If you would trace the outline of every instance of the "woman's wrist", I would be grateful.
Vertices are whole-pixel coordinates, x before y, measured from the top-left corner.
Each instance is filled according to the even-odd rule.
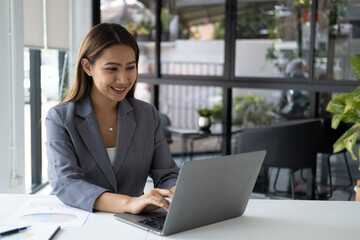
[[[110,212],[116,213],[129,212],[131,209],[131,204],[133,200],[133,198],[129,196],[125,195],[122,195],[108,192],[104,192],[97,198],[94,204],[94,209],[99,210],[97,211]]]

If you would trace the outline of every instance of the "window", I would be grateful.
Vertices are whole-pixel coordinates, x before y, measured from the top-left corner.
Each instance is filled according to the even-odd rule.
[[[62,67],[65,59],[63,57],[65,53],[56,49],[45,49],[37,50],[30,48],[24,48],[24,97],[25,105],[24,109],[25,129],[25,167],[26,171],[25,182],[25,188],[30,191],[47,181],[47,173],[46,138],[45,120],[48,110],[60,102],[62,95],[67,87],[66,74],[62,75],[62,71],[67,69]]]
[[[140,1],[107,0],[101,0],[100,6],[101,12],[101,22],[117,23],[125,27],[136,39],[138,43],[140,53],[138,69],[140,74],[155,74],[155,38],[156,34],[155,29],[155,1],[147,1],[144,4]]]
[[[301,3],[298,1],[246,1],[248,2],[238,1],[237,7],[236,30],[236,40],[235,75],[240,76],[288,78],[308,78],[310,43],[310,29],[311,3],[305,1]]]
[[[343,0],[319,0],[318,15],[316,23],[316,37],[318,40],[315,45],[315,67],[314,76],[316,79],[339,80],[356,80],[353,70],[351,69],[349,59],[360,53],[360,1],[358,0],[347,1]]]
[[[161,73],[169,75],[193,75],[222,76],[224,71],[223,67],[224,63],[224,50],[225,44],[224,40],[225,34],[225,1],[196,1],[178,1],[163,1],[163,5],[161,9],[161,27],[162,31],[161,40]]]
[[[304,118],[309,117],[309,109],[310,99],[308,91],[291,89],[285,90],[254,89],[234,88],[233,91],[233,102],[232,117],[233,125],[237,125],[245,128],[249,128],[270,125],[277,122],[287,120]]]
[[[194,129],[195,133],[199,128],[198,123],[199,115],[197,111],[198,109],[207,108],[211,110],[217,105],[222,102],[222,89],[218,87],[196,86],[166,85],[161,85],[159,90],[160,94],[159,99],[159,109],[160,113],[168,117],[169,121],[168,123],[173,127],[181,129]],[[181,151],[183,154],[185,149],[191,149],[191,153],[202,152],[214,152],[218,153],[221,152],[221,141],[219,136],[213,136],[193,141],[193,147],[188,146],[184,149],[184,144],[189,144],[189,142],[184,139],[176,138],[176,136],[171,139],[170,149],[173,154],[179,154]],[[222,122],[212,122],[213,127],[214,127]],[[166,130],[165,131],[165,137],[167,137]]]

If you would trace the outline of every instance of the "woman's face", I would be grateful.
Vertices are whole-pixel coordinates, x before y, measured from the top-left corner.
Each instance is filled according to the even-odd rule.
[[[129,91],[133,86],[137,78],[137,74],[135,54],[134,50],[129,45],[123,44],[116,44],[118,45],[113,45],[103,50],[102,54],[97,58],[93,65],[86,59],[82,59],[81,63],[85,72],[90,76],[92,76],[93,82],[93,86],[91,92],[91,96],[94,101],[98,100],[102,102],[114,101],[116,103],[123,100]]]

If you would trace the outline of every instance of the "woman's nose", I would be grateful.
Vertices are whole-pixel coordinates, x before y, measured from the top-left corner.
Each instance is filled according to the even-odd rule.
[[[121,72],[120,70],[116,77],[116,82],[122,83],[126,83],[129,82],[128,79],[127,75],[125,70],[121,70]]]

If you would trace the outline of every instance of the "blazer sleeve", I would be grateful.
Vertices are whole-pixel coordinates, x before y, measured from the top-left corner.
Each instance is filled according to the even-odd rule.
[[[48,174],[49,182],[53,190],[53,192],[63,203],[91,212],[93,211],[94,203],[98,196],[109,190],[90,183],[84,179],[84,173],[77,163],[77,156],[69,132],[71,129],[65,125],[61,115],[56,109],[52,108],[47,115],[45,123],[47,135],[47,140]]]
[[[175,185],[177,180],[179,169],[176,164],[172,158],[170,150],[165,137],[164,136],[161,126],[160,117],[158,111],[153,106],[153,112],[155,120],[155,138],[154,143],[155,143],[152,163],[151,165],[150,176],[154,182],[154,186],[158,188],[170,189],[174,185]]]

